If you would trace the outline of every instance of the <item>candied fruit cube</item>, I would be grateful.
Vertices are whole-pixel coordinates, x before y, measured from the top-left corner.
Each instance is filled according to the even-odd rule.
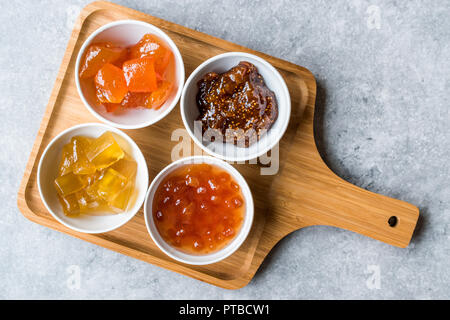
[[[97,73],[105,64],[110,63],[117,63],[124,60],[127,55],[127,49],[125,48],[115,47],[109,43],[98,43],[90,46],[86,51],[82,64],[80,68],[80,78],[84,79],[87,78],[94,77]]]
[[[55,182],[55,185],[58,192],[61,196],[66,196],[74,193],[81,190],[82,189],[88,185],[88,183],[87,179],[86,179],[81,176],[76,175],[72,172],[63,176],[57,177],[54,182]]]
[[[152,92],[148,99],[147,100],[147,105],[146,103],[147,108],[159,109],[164,103],[168,98],[172,90],[172,83],[168,81],[163,81],[160,85],[156,91]]]
[[[79,214],[80,214],[80,208],[79,206],[77,197],[75,193],[74,193],[64,197],[58,194],[58,198],[62,206],[64,214],[68,216],[75,216]]]
[[[67,174],[73,171],[73,165],[74,161],[73,152],[73,145],[71,142],[67,144],[62,148],[62,155],[61,160],[59,165],[58,176],[62,176]]]
[[[97,97],[100,103],[120,103],[123,99],[128,91],[123,71],[119,68],[109,63],[103,66],[98,72],[95,77],[95,81]]]
[[[96,212],[101,211],[106,211],[106,212],[110,211],[110,209],[106,201],[99,197],[95,193],[95,195],[90,194],[85,191],[81,191],[81,192],[76,193],[77,198],[79,207],[80,213],[90,213],[94,211]]]
[[[130,199],[133,192],[133,184],[128,182],[127,186],[117,193],[117,195],[110,201],[110,205],[115,208],[122,211],[126,211],[129,206],[130,202]]]
[[[151,92],[157,90],[157,81],[154,66],[154,62],[153,58],[149,57],[145,57],[126,61],[123,65],[123,71],[128,89],[131,92]]]
[[[110,168],[113,169],[128,179],[126,180],[130,182],[135,175],[137,170],[137,163],[131,157],[126,154],[122,159],[116,162],[112,165],[111,164]]]
[[[127,178],[122,175],[115,170],[110,168],[108,168],[103,176],[97,183],[97,191],[99,196],[109,203],[112,202],[119,192],[123,190],[127,183]]]
[[[95,165],[90,162],[87,157],[86,153],[89,149],[90,143],[94,140],[89,138],[83,137],[73,137],[71,142],[73,147],[73,156],[75,161],[73,164],[73,173],[87,175],[95,173],[96,169]]]
[[[104,172],[104,170],[99,170],[101,171],[96,171],[92,174],[82,176],[88,181],[88,186],[83,190],[85,190],[90,187],[94,185],[96,181],[97,181],[103,176]]]
[[[92,162],[98,170],[100,170],[110,166],[115,162],[123,158],[124,157],[124,153],[114,138],[111,132],[107,131],[95,140],[91,142],[88,152],[86,154],[88,160]]]
[[[97,181],[90,185],[89,185],[85,188],[83,190],[84,193],[91,198],[95,198],[98,197],[98,185]]]
[[[134,59],[143,57],[148,56],[152,56],[161,55],[161,53],[164,48],[161,41],[155,36],[151,34],[145,34],[138,43],[131,47],[129,51],[129,56]]]
[[[151,34],[146,34],[137,44],[130,48],[129,52],[129,56],[133,59],[145,57],[150,57],[154,58],[155,64],[155,68],[156,72],[162,75],[170,62],[172,57],[172,53],[166,44],[160,39],[156,36]]]

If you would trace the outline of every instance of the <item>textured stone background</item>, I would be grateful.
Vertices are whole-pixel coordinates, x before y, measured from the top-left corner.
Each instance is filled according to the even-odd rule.
[[[450,58],[450,1],[278,1],[116,1],[122,4],[165,19],[307,67],[316,77],[318,84],[318,101],[317,134],[321,152],[331,168],[346,180],[369,190],[408,201],[420,207],[422,219],[410,246],[406,249],[399,249],[353,233],[329,227],[313,227],[291,234],[277,245],[249,285],[238,291],[224,290],[116,253],[32,223],[22,216],[16,206],[16,193],[77,14],[88,1],[42,1],[23,0],[0,2],[0,32],[2,39],[0,50],[0,137],[0,202],[2,206],[0,217],[0,298],[100,298],[180,298],[257,299],[261,298],[334,299],[450,298],[450,166],[449,91]],[[66,286],[72,265],[80,266],[82,283],[77,291]],[[380,289],[366,285],[373,275],[373,268],[380,271]],[[379,24],[371,18],[380,15]]]

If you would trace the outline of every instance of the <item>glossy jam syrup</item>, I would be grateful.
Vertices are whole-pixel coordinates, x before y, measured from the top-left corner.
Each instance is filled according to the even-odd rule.
[[[155,224],[162,238],[168,243],[184,252],[192,254],[207,254],[220,250],[230,242],[240,231],[245,213],[245,203],[240,187],[229,173],[219,167],[207,164],[189,164],[176,169],[163,180],[155,193],[153,204],[153,216]]]
[[[278,115],[278,109],[275,95],[266,85],[263,78],[254,65],[245,61],[243,61],[225,73],[219,74],[212,72],[205,75],[198,83],[199,90],[197,96],[197,104],[200,114],[198,118],[202,123],[203,134],[209,129],[214,129],[219,130],[222,135],[224,142],[237,144],[242,147],[248,147],[253,143],[257,141],[262,134],[271,127],[276,120]]]
[[[168,45],[155,35],[147,34],[137,43],[129,47],[121,47],[109,42],[94,43],[87,48],[80,64],[79,76],[84,88],[84,93],[89,99],[104,107],[107,112],[118,113],[137,108],[144,108],[159,109],[169,97],[175,80],[175,70],[173,54]]]
[[[127,154],[121,148],[117,143],[112,133],[107,131],[97,138],[91,138],[80,136],[75,136],[63,148],[57,177],[54,182],[58,197],[65,214],[69,216],[76,216],[80,214],[88,214],[92,215],[125,212],[131,203],[135,188],[135,177],[137,169],[137,163]]]

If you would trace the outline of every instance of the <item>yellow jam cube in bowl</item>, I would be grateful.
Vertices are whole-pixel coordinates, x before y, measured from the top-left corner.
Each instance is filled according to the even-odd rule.
[[[75,193],[69,195],[64,197],[65,196],[58,195],[58,198],[63,209],[67,216],[76,216],[80,214],[80,208],[77,196]]]
[[[101,233],[110,231],[119,227],[128,221],[138,212],[144,201],[149,180],[146,160],[136,143],[122,131],[104,124],[96,123],[88,123],[69,128],[58,135],[51,141],[42,154],[38,167],[37,183],[41,198],[45,206],[53,217],[61,223],[74,230],[86,233]]]
[[[122,211],[127,209],[129,205],[131,197],[133,193],[134,189],[130,184],[127,184],[124,189],[119,192],[110,203],[113,207],[117,209]]]
[[[115,163],[110,167],[128,179],[130,179],[135,176],[137,169],[137,163],[133,159],[126,155],[125,157]]]
[[[102,179],[98,181],[97,186],[97,192],[99,196],[108,202],[112,201],[117,195],[120,192],[124,189],[127,183],[127,178],[122,175],[113,169],[108,168],[105,173]]]
[[[61,196],[66,196],[74,193],[81,190],[82,189],[88,185],[88,184],[87,180],[80,176],[76,175],[72,172],[71,172],[67,174],[59,177],[55,179],[55,183],[56,189]]]
[[[97,169],[102,169],[107,167],[124,157],[124,153],[114,138],[111,132],[106,132],[92,142],[89,148],[87,155],[88,160],[94,164]]]
[[[94,164],[89,161],[86,154],[88,151],[91,143],[93,139],[85,137],[73,137],[70,144],[68,145],[72,147],[72,155],[74,162],[72,165],[72,172],[76,174],[87,175],[92,174],[96,172],[96,168]]]

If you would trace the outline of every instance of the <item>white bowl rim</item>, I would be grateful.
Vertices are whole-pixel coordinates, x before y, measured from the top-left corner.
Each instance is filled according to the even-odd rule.
[[[147,230],[155,244],[168,256],[180,262],[192,265],[204,265],[216,263],[228,257],[238,250],[248,237],[254,220],[254,203],[252,193],[247,182],[240,172],[228,163],[220,159],[209,156],[191,156],[179,159],[171,163],[160,171],[152,181],[145,198],[144,207],[144,217]],[[210,254],[202,255],[191,255],[175,249],[178,253],[186,257],[201,257],[205,261],[193,261],[185,259],[173,254],[165,249],[159,242],[160,242],[155,236],[150,227],[150,223],[154,228],[158,232],[153,219],[153,213],[148,211],[149,202],[153,203],[153,199],[149,200],[150,194],[154,189],[158,187],[163,178],[175,167],[183,163],[189,163],[205,163],[215,165],[225,170],[233,176],[240,177],[243,183],[239,183],[246,202],[245,220],[238,234],[223,248]],[[219,254],[231,246],[234,248],[224,254]],[[244,234],[238,242],[239,234]],[[218,257],[209,259],[207,258],[214,255]],[[160,236],[167,246],[171,246],[166,242]]]
[[[178,48],[171,38],[161,29],[149,23],[143,21],[130,19],[126,19],[124,20],[120,20],[108,23],[100,27],[90,34],[83,44],[78,52],[76,60],[74,76],[78,94],[83,103],[93,116],[97,118],[98,120],[116,128],[125,129],[137,129],[149,126],[159,121],[169,114],[176,106],[181,96],[184,85],[185,75],[184,61]],[[144,26],[162,33],[165,37],[163,40],[169,43],[175,50],[172,50],[176,60],[177,60],[181,67],[180,83],[175,97],[171,105],[168,106],[167,109],[156,117],[139,124],[130,125],[117,123],[107,119],[100,115],[87,101],[81,89],[80,81],[78,72],[80,64],[80,61],[86,49],[91,43],[96,36],[107,29],[120,25],[124,25],[125,24],[131,24]]]
[[[96,126],[104,128],[106,130],[111,131],[119,135],[126,140],[129,145],[134,149],[138,150],[141,155],[145,161],[145,158],[142,152],[138,146],[127,134],[120,130],[116,128],[100,123],[85,123],[76,125],[64,130],[52,139],[44,150],[40,158],[37,171],[37,183],[40,197],[46,208],[53,217],[59,222],[65,226],[73,230],[84,233],[93,234],[105,233],[116,229],[122,226],[132,219],[140,209],[145,199],[145,196],[141,201],[141,203],[134,213],[130,215],[130,217],[119,224],[115,226],[109,228],[96,230],[94,231],[76,227],[73,226],[60,219],[57,214],[55,214],[48,204],[44,196],[42,191],[40,174],[43,160],[45,157],[49,149],[64,135],[72,131],[85,127]],[[148,185],[149,176],[148,172],[148,168],[146,164],[143,169],[146,176],[146,185]]]
[[[262,155],[272,149],[281,139],[286,131],[290,121],[291,103],[290,95],[286,83],[280,73],[271,64],[261,57],[245,52],[227,52],[215,56],[208,59],[199,65],[190,75],[186,81],[183,89],[180,101],[180,110],[184,126],[195,143],[203,150],[209,154],[227,161],[234,161],[239,162],[254,159]],[[246,58],[251,58],[261,63],[270,70],[280,83],[282,88],[283,93],[287,98],[287,105],[282,107],[286,108],[288,115],[287,121],[283,125],[280,130],[277,139],[273,139],[269,144],[258,152],[247,156],[229,156],[220,154],[210,149],[206,146],[195,136],[187,122],[185,114],[185,102],[184,100],[186,92],[192,84],[192,80],[200,71],[202,69],[209,64],[223,58],[229,57],[234,56]]]

